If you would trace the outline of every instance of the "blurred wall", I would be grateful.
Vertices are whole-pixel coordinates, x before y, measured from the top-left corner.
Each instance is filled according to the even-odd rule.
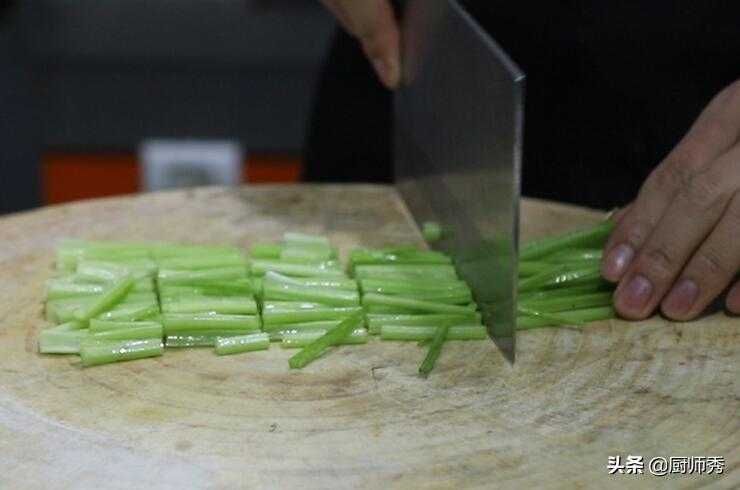
[[[131,154],[142,139],[153,137],[178,138],[226,138],[239,140],[248,151],[272,155],[300,155],[316,77],[333,29],[333,21],[316,0],[19,0],[11,2],[0,1],[0,131],[0,213],[39,205],[39,156],[43,150],[70,151],[82,155],[113,151]],[[4,8],[12,2],[17,10]]]

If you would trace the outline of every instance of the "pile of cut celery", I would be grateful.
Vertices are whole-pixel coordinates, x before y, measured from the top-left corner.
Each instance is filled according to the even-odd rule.
[[[418,372],[425,375],[432,370],[446,340],[486,340],[487,334],[470,288],[458,275],[450,257],[440,252],[401,246],[376,249],[360,248],[351,251],[346,272],[339,261],[337,250],[326,237],[286,232],[281,243],[252,245],[249,256],[237,247],[224,246],[66,240],[57,249],[57,274],[47,282],[46,319],[56,326],[40,331],[39,352],[46,354],[79,354],[84,367],[162,355],[166,349],[210,346],[218,356],[267,349],[273,341],[285,348],[301,348],[289,361],[290,368],[301,368],[339,344],[364,344],[374,335],[385,341],[418,341],[429,348]],[[599,272],[601,248],[611,229],[610,221],[589,229],[529,243],[521,249],[517,329],[580,324],[614,317],[611,301],[613,286],[601,279]]]

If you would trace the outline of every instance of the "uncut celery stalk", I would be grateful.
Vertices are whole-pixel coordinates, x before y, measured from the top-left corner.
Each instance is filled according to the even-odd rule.
[[[215,352],[219,355],[227,355],[251,351],[262,350],[268,349],[270,344],[270,339],[268,334],[264,333],[256,333],[241,336],[227,337],[218,337],[215,341]]]
[[[577,261],[598,261],[602,259],[603,252],[601,248],[587,248],[583,249],[567,249],[548,255],[541,260],[557,263]]]
[[[154,339],[128,340],[102,340],[86,339],[81,343],[80,350],[80,356],[85,367],[115,362],[132,360],[150,357],[161,356],[163,353],[163,344],[161,338]]]
[[[314,302],[336,306],[350,306],[359,305],[360,300],[358,292],[340,289],[308,287],[278,282],[266,276],[263,282],[263,297],[268,300],[305,301]]]
[[[554,266],[549,270],[521,280],[518,282],[519,292],[529,292],[540,289],[545,289],[553,287],[568,287],[593,282],[601,282],[601,276],[599,264],[575,268],[566,264],[560,264]]]
[[[42,330],[39,335],[38,345],[40,354],[75,354],[79,352],[81,342],[88,334],[88,330],[84,328],[84,324],[80,322],[69,322],[50,329]]]
[[[433,339],[438,327],[439,326],[402,325],[385,325],[381,327],[380,336],[381,340],[414,341]],[[448,340],[484,340],[488,338],[487,330],[484,326],[477,324],[471,325],[450,325],[446,338]]]
[[[200,283],[216,281],[227,281],[247,277],[247,266],[232,266],[226,267],[198,270],[182,270],[160,269],[158,276],[158,280],[159,284],[170,285],[197,285]]]
[[[181,296],[174,299],[163,299],[161,308],[164,313],[187,313],[210,312],[225,314],[258,314],[258,307],[256,301],[251,297],[246,296],[242,297],[238,296],[217,297],[203,296]]]
[[[567,286],[555,289],[537,290],[521,293],[517,296],[519,301],[528,301],[538,299],[542,299],[559,298],[581,296],[587,294],[600,292],[613,291],[614,285],[605,280],[595,281],[584,284],[572,286]]]
[[[196,330],[229,330],[234,329],[250,331],[251,330],[259,330],[261,325],[259,316],[253,315],[231,315],[208,313],[202,313],[200,314],[163,314],[160,318],[162,324],[166,335],[173,335],[179,333],[187,333]]]
[[[550,313],[542,312],[523,307],[521,305],[517,307],[517,316],[527,316],[532,317],[539,318],[553,325],[563,324],[568,323],[564,318],[557,313]],[[572,323],[579,326],[585,324],[585,322],[581,320],[574,320]]]
[[[92,318],[113,308],[116,304],[121,302],[125,297],[134,284],[134,279],[130,277],[125,277],[115,283],[95,300],[88,305],[82,307],[75,313],[75,317],[78,321],[87,322]]]
[[[436,327],[436,330],[434,336],[430,345],[426,356],[418,370],[421,375],[426,376],[431,372],[441,352],[442,347],[447,337],[450,326],[446,325]]]
[[[559,312],[601,306],[607,306],[611,304],[613,293],[606,291],[574,296],[554,297],[544,297],[519,300],[519,305],[535,311],[544,312]]]
[[[265,302],[262,313],[262,317],[265,325],[286,324],[293,323],[343,319],[348,316],[357,312],[363,312],[362,308],[358,306],[335,307],[309,303],[302,304],[310,307],[290,306],[282,306],[277,303]]]
[[[614,227],[614,221],[608,220],[593,227],[535,241],[525,244],[522,248],[519,257],[520,260],[532,260],[547,256],[562,250],[602,245],[608,237]]]
[[[469,306],[442,304],[431,301],[427,301],[373,293],[369,293],[364,295],[362,299],[363,305],[370,306],[374,305],[406,308],[421,311],[425,311],[431,313],[458,313],[465,314],[470,312]]]
[[[357,311],[344,319],[335,327],[305,347],[299,352],[289,359],[289,366],[294,369],[303,367],[323,354],[325,350],[331,346],[339,343],[353,331],[362,324],[363,319],[363,315],[362,311]]]
[[[284,348],[301,348],[310,344],[327,333],[327,329],[317,330],[283,331],[281,337],[281,346]],[[353,330],[336,345],[360,344],[367,343],[369,337],[366,329],[360,327]]]
[[[254,259],[252,262],[252,273],[257,276],[263,276],[268,271],[273,271],[290,276],[313,277],[324,277],[345,278],[344,273],[336,261],[329,261],[313,264],[300,264],[280,261],[278,260]]]
[[[552,313],[547,316],[554,318],[558,318],[559,322],[552,321],[540,316],[522,315],[518,315],[517,320],[517,330],[524,330],[552,326],[581,324],[596,321],[614,318],[616,314],[612,306],[605,306],[601,307],[587,308],[565,312]]]

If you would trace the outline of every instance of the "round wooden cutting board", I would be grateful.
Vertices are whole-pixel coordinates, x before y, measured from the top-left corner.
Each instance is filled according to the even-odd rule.
[[[449,342],[429,379],[418,378],[417,368],[426,351],[414,343],[371,342],[363,346],[342,346],[301,371],[289,370],[286,359],[293,353],[274,346],[268,351],[219,358],[209,349],[173,350],[158,358],[83,369],[76,356],[46,356],[37,354],[45,280],[51,275],[56,243],[63,237],[249,244],[279,239],[285,230],[325,233],[346,252],[351,246],[419,242],[419,235],[393,188],[378,186],[271,186],[236,189],[199,189],[90,201],[0,218],[0,489],[97,488],[229,489],[234,488],[515,488],[740,488],[740,319],[717,314],[691,323],[676,324],[657,318],[642,322],[606,321],[583,328],[545,329],[519,333],[517,362],[510,366],[491,342]],[[599,213],[551,203],[525,201],[522,210],[524,239],[592,223],[601,217]],[[723,476],[650,476],[647,460],[658,457],[719,456],[726,462]],[[608,457],[640,455],[646,464],[643,475],[607,474]]]

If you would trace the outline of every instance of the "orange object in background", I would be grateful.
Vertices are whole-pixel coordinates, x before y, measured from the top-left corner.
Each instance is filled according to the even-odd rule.
[[[48,152],[42,156],[42,185],[45,204],[51,204],[91,198],[135,193],[139,191],[140,171],[136,155],[131,153],[106,153],[86,154],[59,152]],[[249,157],[244,167],[243,181],[251,183],[284,182],[296,182],[300,180],[302,165],[300,157],[281,155],[266,155],[254,154]]]

